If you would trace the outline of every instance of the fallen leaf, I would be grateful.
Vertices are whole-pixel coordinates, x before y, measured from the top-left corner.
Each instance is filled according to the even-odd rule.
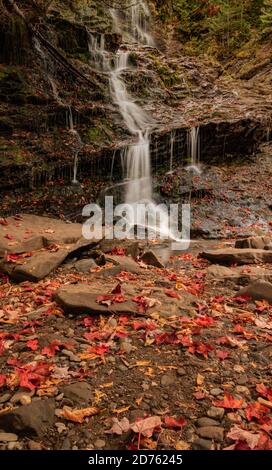
[[[114,434],[121,435],[124,433],[128,432],[130,428],[130,424],[128,419],[125,417],[123,417],[119,422],[118,418],[114,417],[113,419],[112,417],[112,427],[108,430],[105,431],[106,434]]]
[[[135,422],[135,423],[131,424],[131,429],[136,433],[142,434],[142,435],[146,437],[150,437],[153,435],[154,429],[158,427],[158,428],[161,427],[162,421],[161,423],[161,418],[158,416],[152,416]]]
[[[244,403],[243,397],[242,399],[237,399],[227,392],[225,392],[224,397],[225,398],[221,401],[217,401],[213,402],[213,405],[217,407],[220,407],[234,409],[241,409]]]
[[[61,414],[63,418],[67,419],[66,420],[81,424],[84,420],[86,417],[93,416],[97,414],[101,411],[100,409],[96,407],[92,407],[81,409],[74,409],[74,410],[67,406],[64,406]]]
[[[243,441],[247,443],[250,448],[250,449],[254,449],[257,445],[259,441],[260,435],[261,434],[255,434],[238,427],[239,426],[233,426],[235,427],[231,428],[227,435],[227,437],[235,441]]]

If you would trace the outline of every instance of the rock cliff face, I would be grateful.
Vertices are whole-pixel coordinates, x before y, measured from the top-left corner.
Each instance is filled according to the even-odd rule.
[[[131,141],[118,110],[110,98],[108,76],[95,68],[92,58],[102,37],[105,42],[105,47],[111,58],[122,43],[128,51],[131,68],[124,77],[130,92],[135,98],[153,117],[155,122],[151,145],[154,168],[169,162],[170,158],[185,162],[189,159],[188,138],[188,128],[200,125],[201,149],[201,158],[208,161],[211,156],[221,158],[229,155],[252,154],[267,134],[271,110],[263,102],[262,95],[246,88],[240,81],[224,77],[221,67],[207,59],[190,58],[171,53],[169,44],[160,37],[157,41],[157,47],[138,47],[126,44],[128,40],[128,31],[117,31],[109,7],[96,0],[74,0],[46,2],[50,5],[47,11],[41,8],[42,2],[18,1],[17,5],[25,19],[18,15],[9,1],[4,0],[1,7],[0,40],[3,46],[0,51],[0,189],[5,190],[22,186],[31,188],[55,179],[72,180],[74,153],[79,152],[79,177],[94,176],[109,178],[112,168],[112,158],[115,153],[114,175],[120,175],[120,156],[122,148]],[[153,31],[159,31],[158,20],[153,19]],[[123,19],[119,12],[121,24]]]

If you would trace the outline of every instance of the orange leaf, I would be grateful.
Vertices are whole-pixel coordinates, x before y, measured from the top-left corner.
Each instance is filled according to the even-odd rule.
[[[93,416],[97,414],[101,411],[99,408],[95,407],[90,407],[82,409],[77,409],[73,410],[67,406],[63,406],[62,414],[63,418],[76,423],[83,423],[83,422],[86,417]]]

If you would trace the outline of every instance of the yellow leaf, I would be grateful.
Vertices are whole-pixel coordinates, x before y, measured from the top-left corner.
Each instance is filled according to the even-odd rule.
[[[190,449],[190,444],[185,442],[181,440],[177,442],[175,446],[175,450],[186,450]]]
[[[120,414],[129,410],[130,409],[130,405],[122,408],[121,408],[113,410],[114,413],[119,414]]]
[[[133,365],[129,366],[132,368],[133,367],[145,367],[149,365],[151,361],[149,360],[141,360],[143,361],[138,361]]]
[[[113,386],[113,382],[109,382],[111,383],[106,383],[99,386],[102,388],[111,388]]]
[[[154,375],[154,372],[152,368],[150,367],[148,367],[148,368],[144,375],[151,377],[155,376]]]
[[[76,409],[74,410],[68,407],[69,406],[64,406],[62,412],[62,414],[63,418],[76,423],[83,423],[83,422],[86,417],[93,416],[97,414],[101,411],[100,409],[96,407],[92,407],[81,409]]]
[[[135,400],[135,402],[137,405],[138,407],[140,405],[143,399],[143,396],[138,398]]]
[[[205,377],[203,375],[199,374],[197,374],[197,378],[196,381],[198,386],[202,385],[204,383]]]
[[[95,390],[95,396],[94,401],[97,405],[100,402],[103,397],[107,396],[104,392],[97,390]]]

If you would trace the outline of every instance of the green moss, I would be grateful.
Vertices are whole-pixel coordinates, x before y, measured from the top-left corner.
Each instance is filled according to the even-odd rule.
[[[27,96],[31,95],[31,91],[27,83],[26,77],[23,71],[19,67],[9,66],[3,66],[3,64],[0,68],[0,96],[5,102],[9,102],[22,103],[27,101]]]
[[[129,61],[131,65],[136,67],[138,62],[138,56],[136,52],[131,52],[129,56]]]

